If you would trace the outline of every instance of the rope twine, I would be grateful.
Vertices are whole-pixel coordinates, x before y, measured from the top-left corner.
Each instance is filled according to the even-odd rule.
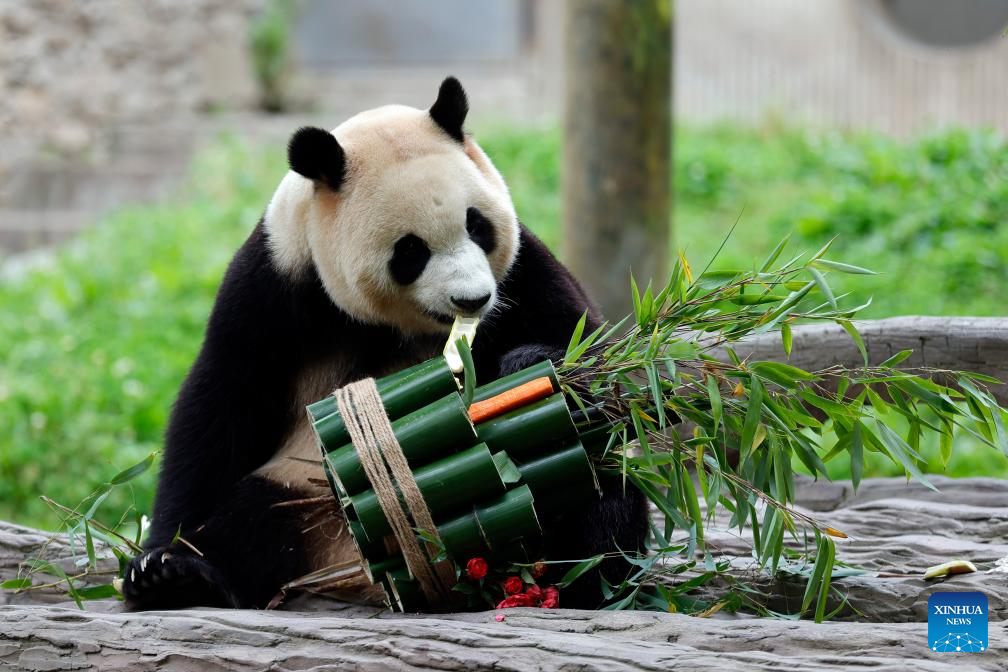
[[[380,506],[390,525],[408,568],[419,583],[422,591],[430,604],[435,605],[450,601],[451,589],[455,582],[455,572],[447,561],[432,564],[432,560],[441,550],[434,544],[425,541],[422,549],[414,530],[414,526],[428,533],[430,537],[440,540],[430,512],[394,433],[373,378],[369,378],[341,387],[334,392],[338,409],[360,458],[364,470],[375,491]]]

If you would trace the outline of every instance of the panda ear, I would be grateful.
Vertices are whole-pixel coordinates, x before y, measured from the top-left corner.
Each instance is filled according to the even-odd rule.
[[[288,145],[288,160],[291,169],[304,177],[325,185],[334,190],[338,190],[343,181],[346,161],[344,151],[332,133],[316,127],[302,127],[293,134]]]
[[[436,101],[432,105],[429,111],[431,118],[454,139],[460,142],[464,139],[462,127],[469,109],[467,96],[461,84],[455,77],[449,76],[441,84]]]

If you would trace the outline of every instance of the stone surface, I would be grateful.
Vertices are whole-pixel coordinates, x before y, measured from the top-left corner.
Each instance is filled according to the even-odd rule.
[[[194,669],[253,670],[420,669],[568,670],[683,669],[831,670],[848,664],[882,670],[1008,669],[1003,653],[1008,643],[1008,573],[991,572],[995,561],[1008,555],[1008,482],[984,478],[955,480],[935,477],[938,493],[900,479],[868,479],[856,493],[842,484],[798,482],[797,495],[800,509],[855,537],[837,548],[840,559],[872,572],[834,581],[860,615],[848,609],[835,622],[819,625],[806,621],[761,619],[720,614],[709,619],[650,612],[601,612],[523,609],[470,614],[404,615],[312,597],[297,598],[283,612],[198,610],[125,614],[117,601],[92,602],[83,612],[58,595],[39,592],[7,596],[7,606],[0,607],[0,665],[17,670],[185,670]],[[934,590],[982,590],[990,599],[990,652],[960,658],[927,650],[926,601]],[[18,563],[49,538],[49,534],[0,523],[0,578],[13,577]],[[708,539],[744,573],[748,546],[737,533],[709,527]],[[919,577],[927,566],[960,557],[975,562],[980,572],[926,583]],[[800,600],[802,585],[797,581],[753,582],[776,595],[770,606],[783,610]],[[64,538],[50,540],[46,555],[70,567],[72,554]]]

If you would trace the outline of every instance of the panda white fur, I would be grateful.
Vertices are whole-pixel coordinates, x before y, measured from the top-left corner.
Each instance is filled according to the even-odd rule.
[[[289,168],[258,225],[232,260],[218,293],[200,353],[180,391],[168,426],[151,527],[144,551],[128,566],[122,592],[132,610],[194,606],[264,607],[292,579],[353,556],[354,550],[332,504],[297,502],[328,494],[304,406],[357,379],[384,375],[437,355],[455,314],[482,316],[473,354],[481,383],[562,353],[577,320],[587,309],[590,330],[602,320],[576,281],[539,240],[519,223],[504,180],[475,141],[462,131],[469,104],[458,80],[448,77],[429,111],[391,105],[356,115],[331,132],[315,128],[300,128],[289,141]],[[644,497],[616,482],[603,484],[603,495],[596,507],[572,511],[545,532],[551,557],[578,558],[609,550],[641,548],[647,529]],[[565,592],[564,606],[592,607],[600,603],[597,575],[585,577]],[[611,580],[619,581],[620,562],[601,567]]]

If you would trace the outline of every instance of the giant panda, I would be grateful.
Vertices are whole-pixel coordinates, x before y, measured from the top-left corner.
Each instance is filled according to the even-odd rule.
[[[463,129],[469,103],[460,82],[449,76],[429,110],[390,105],[358,114],[331,131],[302,127],[289,139],[288,167],[262,218],[227,268],[210,316],[202,348],[179,392],[168,426],[151,524],[142,553],[127,566],[122,589],[128,608],[136,610],[206,606],[263,608],[294,578],[353,556],[353,546],[328,492],[304,406],[352,381],[385,375],[439,354],[455,315],[482,317],[473,352],[480,383],[562,354],[577,321],[587,310],[587,329],[599,326],[602,317],[577,282],[541,242],[519,222],[505,182],[478,144]],[[581,558],[607,551],[641,549],[648,529],[645,500],[638,491],[617,479],[605,483],[597,505],[568,512],[545,532],[551,558]],[[564,591],[563,606],[593,608],[601,602],[598,575],[583,578]],[[601,570],[617,583],[627,566],[608,560]]]

